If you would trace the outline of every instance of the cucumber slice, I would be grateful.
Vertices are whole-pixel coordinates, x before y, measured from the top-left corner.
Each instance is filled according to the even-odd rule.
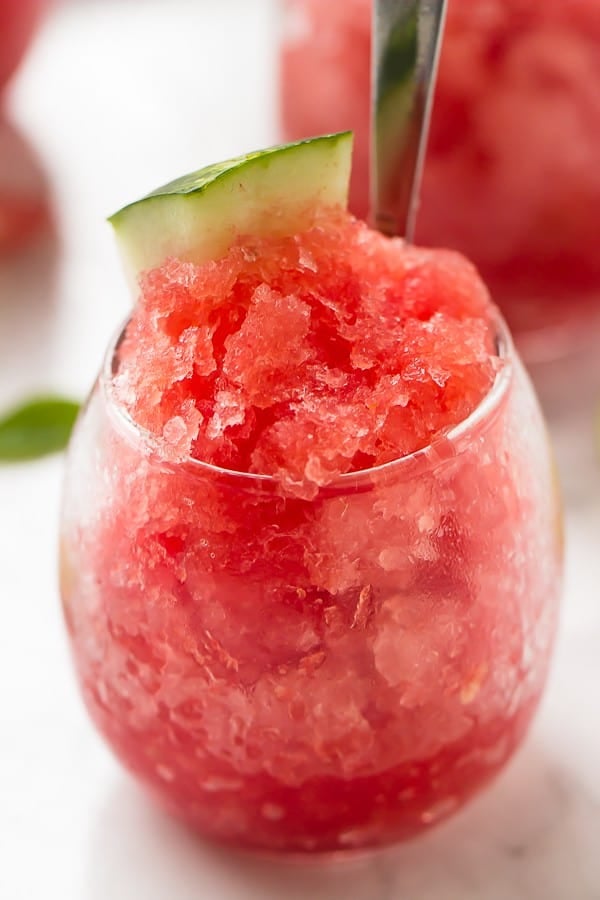
[[[352,133],[344,132],[265,149],[210,166],[176,180],[122,209],[110,218],[129,274],[135,278],[140,272],[160,265],[168,256],[199,263],[222,257],[239,235],[276,236],[295,233],[310,227],[320,209],[337,205],[346,208],[351,165]]]

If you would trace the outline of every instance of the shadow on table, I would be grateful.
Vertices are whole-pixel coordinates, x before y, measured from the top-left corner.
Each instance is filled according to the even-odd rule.
[[[47,177],[33,149],[22,135],[0,113],[0,404],[30,389],[42,389],[47,381],[46,374],[52,351],[52,333],[56,316],[56,278],[58,255],[58,239],[52,211]]]
[[[200,900],[427,900],[526,900],[562,900],[566,897],[595,898],[593,885],[600,885],[600,868],[594,846],[600,809],[540,748],[530,744],[493,788],[452,821],[422,839],[393,850],[336,863],[318,862],[287,863],[267,860],[215,848],[200,841],[154,809],[131,783],[123,781],[111,793],[98,821],[94,822],[87,881],[81,900]]]

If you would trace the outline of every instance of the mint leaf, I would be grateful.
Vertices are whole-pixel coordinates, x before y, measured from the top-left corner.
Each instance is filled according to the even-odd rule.
[[[0,462],[11,462],[31,460],[64,449],[68,442],[79,408],[79,403],[58,397],[49,396],[32,399],[0,418]]]

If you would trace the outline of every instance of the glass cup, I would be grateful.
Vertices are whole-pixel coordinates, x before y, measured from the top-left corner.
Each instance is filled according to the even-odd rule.
[[[311,500],[282,496],[273,477],[226,471],[196,460],[165,462],[156,438],[140,429],[115,400],[114,379],[119,367],[119,340],[110,348],[105,366],[77,425],[70,448],[62,514],[61,593],[79,681],[90,715],[118,757],[166,807],[204,836],[239,847],[282,853],[324,853],[374,847],[416,835],[451,814],[495,775],[522,740],[544,687],[555,630],[561,577],[561,535],[559,503],[545,428],[534,395],[502,322],[498,323],[498,352],[505,363],[490,392],[467,419],[422,450],[379,467],[340,477]]]
[[[600,170],[598,163],[600,148],[600,0],[484,0],[450,0],[416,235],[417,244],[458,248],[476,264],[508,323],[527,364],[538,364],[544,380],[546,364],[585,348],[596,355],[600,326]],[[361,219],[368,216],[370,33],[371,0],[287,0],[280,73],[281,119],[286,139],[352,128],[355,133],[355,165],[349,205]]]

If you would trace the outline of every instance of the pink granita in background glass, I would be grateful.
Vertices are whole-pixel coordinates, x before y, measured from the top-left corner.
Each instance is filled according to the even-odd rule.
[[[600,322],[600,90],[600,2],[596,0],[477,0],[450,0],[417,231],[417,241],[432,246],[451,246],[467,254],[479,269],[530,362],[562,354]],[[287,0],[288,18],[281,60],[281,113],[285,133],[290,139],[352,127],[356,135],[351,209],[364,218],[368,211],[368,126],[371,0]]]
[[[17,250],[47,219],[46,183],[36,158],[24,140],[0,111],[0,255]],[[50,0],[0,0],[0,93],[4,91],[22,58],[45,10],[49,5]]]
[[[46,178],[35,153],[25,140],[8,120],[0,115],[0,257],[19,249],[45,224],[49,222],[49,215]]]
[[[0,91],[4,88],[20,62],[32,37],[45,9],[49,6],[50,0],[1,0],[0,5]]]
[[[205,836],[237,846],[282,852],[324,852],[376,846],[415,835],[451,814],[499,770],[522,739],[543,690],[554,633],[561,572],[559,515],[552,466],[539,408],[509,338],[472,266],[455,253],[423,250],[378,235],[342,212],[330,212],[305,233],[285,238],[240,239],[222,259],[199,266],[172,259],[142,277],[139,303],[109,358],[76,431],[70,453],[62,526],[62,597],[76,664],[88,709],[118,756],[170,810]]]

